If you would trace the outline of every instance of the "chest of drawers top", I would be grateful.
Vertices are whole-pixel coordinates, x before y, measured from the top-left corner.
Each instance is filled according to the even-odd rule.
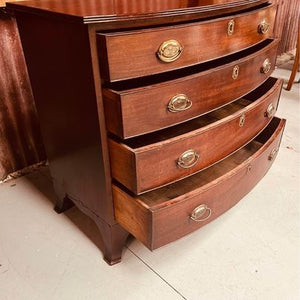
[[[7,7],[16,11],[30,12],[44,16],[50,16],[55,18],[64,19],[75,22],[87,24],[96,24],[94,23],[108,24],[109,28],[128,26],[130,22],[130,27],[134,22],[134,27],[143,24],[156,24],[173,23],[204,18],[226,14],[248,9],[268,2],[268,0],[172,0],[167,1],[147,0],[134,0],[130,1],[120,0],[91,0],[87,1],[77,0],[47,0],[45,1],[34,0],[30,1],[22,1],[22,3],[8,3]],[[123,23],[125,21],[127,25]]]

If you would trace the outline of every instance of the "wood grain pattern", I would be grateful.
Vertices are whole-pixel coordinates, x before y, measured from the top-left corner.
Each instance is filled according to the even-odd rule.
[[[44,141],[55,188],[59,202],[67,196],[75,202],[82,202],[89,209],[90,214],[94,214],[110,224],[115,224],[112,213],[112,204],[107,199],[111,190],[107,190],[106,181],[110,182],[109,175],[104,173],[104,164],[109,162],[103,160],[100,135],[97,102],[95,94],[89,39],[87,28],[77,24],[54,22],[48,19],[21,13],[17,15],[17,19],[34,95],[36,105],[39,116]]]
[[[106,57],[98,55],[96,37],[97,32],[121,32],[121,36],[126,34],[124,29],[132,30],[133,36],[138,32],[154,32],[159,34],[164,31],[196,27],[205,18],[204,27],[214,18],[228,16],[242,11],[249,14],[255,9],[260,9],[257,13],[257,17],[266,17],[265,13],[273,19],[275,7],[269,6],[266,0],[249,0],[165,1],[150,0],[146,3],[156,4],[149,9],[138,5],[147,0],[127,2],[123,0],[110,1],[100,0],[51,0],[35,1],[8,4],[8,11],[12,10],[17,19],[42,130],[59,208],[64,208],[63,200],[73,201],[76,206],[95,221],[103,238],[105,260],[110,264],[120,261],[124,245],[128,235],[127,228],[134,233],[146,244],[153,248],[195,229],[184,225],[186,218],[182,216],[186,208],[193,204],[198,204],[193,200],[204,195],[203,187],[209,187],[216,197],[227,189],[220,183],[228,181],[228,199],[221,208],[216,208],[215,216],[228,208],[237,199],[229,194],[236,191],[230,187],[230,176],[237,178],[240,169],[246,167],[252,156],[259,152],[275,130],[283,121],[272,121],[263,138],[257,138],[256,142],[233,155],[233,159],[226,159],[192,178],[197,181],[183,179],[181,184],[164,187],[139,197],[130,197],[123,186],[122,195],[117,190],[121,186],[115,181],[113,186],[109,163],[117,165],[123,174],[123,178],[139,176],[141,166],[137,166],[138,149],[154,150],[157,145],[168,146],[173,143],[194,140],[192,135],[206,126],[208,132],[213,131],[215,125],[225,120],[236,124],[241,112],[245,109],[249,121],[256,113],[261,124],[253,122],[256,129],[267,122],[264,114],[266,107],[258,110],[252,102],[258,99],[264,102],[263,95],[269,100],[274,96],[274,106],[276,105],[275,85],[281,85],[272,78],[264,83],[270,88],[260,88],[237,102],[201,118],[202,122],[190,121],[183,124],[195,124],[195,128],[187,126],[186,132],[176,133],[170,128],[155,135],[162,140],[149,144],[150,135],[145,136],[139,141],[131,139],[123,152],[120,144],[109,154],[106,125],[102,94],[104,85],[111,87],[103,78],[103,70],[99,70],[102,61],[106,62]],[[240,35],[236,42],[220,47],[224,54],[236,52],[243,48],[257,43],[268,37],[258,38],[254,34],[254,28],[248,30],[247,15],[244,21],[237,20],[235,28]],[[244,183],[241,175],[242,191],[247,192],[251,185],[263,173],[259,172],[250,183]],[[179,65],[178,70],[163,81],[177,80],[183,71]],[[217,36],[207,32],[201,36],[211,42],[220,42]],[[120,225],[115,217],[114,212],[122,214],[124,228]],[[166,217],[170,220],[176,219],[172,227],[162,221]],[[246,130],[239,141],[253,136]],[[113,203],[112,193],[121,201]],[[145,139],[148,144],[144,146],[137,145]],[[213,56],[204,59],[214,59],[217,54],[213,51]],[[119,100],[112,96],[112,105]],[[164,177],[164,169],[157,177]],[[118,123],[118,119],[114,116],[111,120]],[[264,164],[260,164],[263,170],[267,169]],[[189,200],[178,210],[179,205]],[[129,143],[134,144],[132,152]],[[240,29],[247,37],[240,34]],[[151,177],[157,175],[147,173]],[[270,91],[274,88],[274,95]],[[257,36],[257,23],[255,32]]]
[[[280,45],[278,49],[278,54],[285,52],[290,51],[296,47],[297,32],[296,31],[297,18],[300,8],[298,0],[285,1],[281,0],[274,0],[273,2],[279,4],[277,22],[275,30],[275,36],[281,36]],[[45,156],[41,139],[37,136],[31,138],[33,144],[31,149],[35,152],[35,159],[29,159],[26,161],[21,162],[18,157],[23,157],[27,155],[24,152],[19,150],[18,154],[14,154],[16,146],[12,145],[18,139],[12,138],[3,138],[2,149],[1,175],[0,178],[5,178],[9,173],[45,159]],[[4,42],[5,34],[11,30],[10,28],[14,27],[14,20],[1,15],[2,25],[0,34]],[[8,53],[13,53],[22,57],[22,50],[20,47],[18,50],[9,43],[5,42],[6,44],[2,50],[7,49]],[[147,1],[150,10],[163,10],[165,3],[160,1],[153,2]],[[32,110],[32,100],[25,100],[22,106],[24,110]],[[128,3],[120,1],[120,13],[122,10],[129,13]],[[141,1],[139,1],[130,5],[136,12],[143,6]],[[37,117],[33,117],[35,125],[33,125],[33,131],[39,135],[39,125],[35,123]],[[15,123],[11,120],[6,120],[5,122],[8,127],[13,128]],[[23,135],[21,129],[15,128],[17,135]],[[9,64],[7,68],[12,71],[13,64]],[[1,90],[3,91],[7,88],[11,89],[6,84],[6,87],[2,86]],[[5,6],[5,1],[0,1],[0,6]],[[1,114],[6,114],[6,110],[4,107]],[[73,4],[69,3],[70,8],[75,5]],[[29,83],[27,89],[31,89]],[[8,79],[12,84],[13,80]],[[9,89],[6,93],[11,93]],[[20,71],[21,66],[17,67]],[[5,55],[1,57],[7,57],[6,53]],[[18,102],[15,99],[13,103]],[[13,136],[10,133],[9,136]]]
[[[194,118],[235,100],[254,89],[266,80],[275,66],[276,56],[278,41],[268,42],[243,52],[238,55],[234,55],[218,62],[213,62],[180,72],[181,78],[169,81],[160,81],[156,84],[150,83],[144,87],[130,89],[122,86],[120,90],[108,89],[104,90],[104,105],[106,113],[106,124],[109,131],[122,138],[127,138],[167,127]],[[188,110],[175,113],[170,112],[167,108],[170,100],[177,94],[185,94],[192,102],[192,107]],[[260,72],[261,66],[266,58],[270,59],[272,67],[268,74],[264,74]],[[235,81],[232,77],[233,69],[237,64],[239,67],[239,76]],[[147,84],[146,79],[142,83]],[[170,75],[165,78],[170,78]]]
[[[267,38],[272,37],[273,28],[276,12],[275,5],[265,8],[238,15],[203,22],[159,28],[115,33],[107,33],[99,34],[99,55],[108,59],[101,61],[102,73],[105,78],[109,81],[115,81],[155,74],[193,65],[239,51],[257,43]],[[183,48],[182,54],[176,61],[169,63],[162,62],[158,59],[156,54],[163,41],[174,40],[179,42]],[[270,25],[270,30],[265,34],[258,33],[258,25],[265,19]],[[231,36],[227,34],[229,20],[235,20],[234,32]]]
[[[282,36],[278,50],[278,54],[289,51],[295,48],[297,35],[295,28],[297,21],[297,12],[300,8],[298,0],[282,1],[284,0],[275,0],[272,2],[279,4],[278,15],[275,31],[276,36]],[[45,156],[41,139],[37,136],[31,138],[32,142],[32,150],[37,154],[34,154],[35,159],[31,159],[21,162],[18,157],[23,157],[27,155],[18,147],[12,144],[19,139],[10,137],[14,134],[9,134],[9,138],[3,138],[2,149],[1,175],[0,178],[5,178],[9,173],[45,159]],[[6,44],[2,51],[9,51],[9,53],[22,57],[22,48],[15,49],[10,43],[4,41],[6,33],[11,32],[11,28],[16,28],[15,27],[13,19],[1,15],[1,30],[0,34],[2,41]],[[120,13],[122,10],[128,13],[130,8],[137,12],[144,6],[141,0],[135,3],[131,3],[129,8],[128,2],[120,1]],[[159,1],[151,1],[146,0],[149,10],[164,10],[166,3]],[[2,126],[2,128],[14,128],[17,135],[23,135],[21,127],[19,130],[14,125],[14,120],[5,120],[6,127]],[[22,109],[30,111],[33,104],[32,96],[23,102]],[[35,125],[33,125],[33,131],[39,135],[39,125],[35,123],[37,117],[33,117]],[[11,94],[11,84],[4,86],[2,82],[1,90],[10,89],[5,92]],[[10,63],[7,67],[8,68],[6,74],[13,74],[12,69],[14,64]],[[8,116],[6,109],[7,105],[2,106],[1,114]],[[64,7],[69,6],[74,8],[74,4],[70,3],[68,4],[64,4]],[[0,6],[4,6],[5,1],[0,2]],[[13,152],[18,148],[19,149],[17,154]],[[9,83],[13,83],[13,79],[9,79]],[[17,100],[15,100],[9,103],[17,103]],[[85,1],[85,5],[88,5],[89,1]],[[19,65],[17,69],[21,70],[21,65]],[[14,99],[18,99],[18,96],[13,96]],[[7,57],[7,54],[0,56],[3,57]],[[16,30],[14,29],[14,33],[18,34]],[[13,40],[17,43],[17,38]],[[28,82],[28,90],[30,86]],[[18,117],[16,117],[19,123]]]
[[[7,2],[10,2],[6,0],[0,0],[0,7],[3,7],[1,6],[5,7]],[[13,0],[13,2],[24,1],[22,0]]]
[[[22,1],[22,4],[12,3],[6,4],[10,9],[37,14],[60,20],[66,20],[81,23],[98,23],[107,24],[116,28],[116,24],[120,29],[120,24],[127,26],[123,23],[134,22],[136,27],[140,23],[154,24],[158,22],[162,24],[168,22],[172,23],[186,20],[190,20],[229,13],[246,9],[268,2],[268,0],[196,0],[170,0],[166,1],[152,0],[116,0],[112,1],[104,0],[62,0],[34,0],[32,1]]]
[[[112,140],[109,141],[111,160],[112,176],[137,195],[144,192],[189,176],[215,163],[240,148],[254,138],[272,119],[266,116],[266,112],[271,102],[274,107],[274,113],[277,106],[282,84],[281,80],[270,79],[255,95],[251,101],[241,101],[227,106],[195,120],[165,131],[154,134],[149,138],[145,137],[137,138],[125,144],[118,144]],[[195,150],[200,156],[199,160],[195,166],[187,169],[180,168],[177,164],[178,159],[182,153],[190,149]],[[245,115],[245,124],[241,127],[239,124],[242,115]]]
[[[0,11],[0,102],[0,181],[9,174],[46,159],[45,153],[40,133],[40,130],[33,98],[24,58],[16,24],[14,19]]]
[[[113,191],[113,197],[115,200],[114,204],[115,206],[115,212],[119,220],[120,224],[126,224],[126,226],[122,226],[129,232],[134,233],[135,237],[139,240],[146,245],[151,243],[151,229],[152,225],[151,218],[151,213],[148,208],[140,201],[136,201],[132,199],[126,192],[119,188],[113,185],[112,187]],[[130,203],[128,206],[128,201]]]
[[[264,137],[252,142],[225,160],[208,169],[178,183],[172,185],[143,195],[138,197],[133,197],[125,193],[116,186],[113,186],[116,217],[122,226],[138,238],[150,249],[155,249],[194,231],[210,222],[233,206],[254,187],[265,174],[271,166],[273,161],[268,158],[273,149],[278,149],[280,144],[282,134],[285,124],[285,120],[274,119],[270,125],[270,129],[263,133]],[[207,204],[212,210],[212,216],[206,221],[198,223],[191,220],[190,216],[194,208],[202,204]],[[260,139],[266,139],[264,144],[260,143]],[[143,224],[137,227],[132,224],[136,223]],[[148,210],[148,215],[145,211],[146,207]],[[127,211],[122,210],[125,206]]]

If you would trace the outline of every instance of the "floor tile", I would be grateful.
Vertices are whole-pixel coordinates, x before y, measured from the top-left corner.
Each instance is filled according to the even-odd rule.
[[[245,300],[262,299],[284,299],[295,300],[300,298],[299,251],[300,240],[299,221],[299,179],[300,155],[299,138],[300,134],[299,121],[299,84],[295,84],[291,92],[283,90],[277,115],[287,119],[287,123],[279,153],[270,171],[256,187],[237,205],[218,219],[194,233],[178,241],[151,252],[136,240],[131,240],[128,246],[132,251],[168,281],[173,286],[188,299],[192,300],[241,299]],[[279,75],[289,76],[288,71],[284,70]]]
[[[53,210],[54,197],[52,186],[48,178],[38,171],[27,176],[4,183],[0,187],[0,299],[4,300],[31,299],[29,300],[64,299],[129,299],[184,299],[154,272],[129,251],[125,249],[122,263],[112,267],[108,266],[102,259],[102,255],[97,246],[102,241],[94,223],[75,208],[65,214],[57,215]]]

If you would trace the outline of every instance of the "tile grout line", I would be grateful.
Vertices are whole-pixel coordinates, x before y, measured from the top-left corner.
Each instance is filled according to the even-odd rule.
[[[146,266],[161,279],[172,289],[185,300],[189,300],[187,298],[183,296],[180,292],[169,283],[157,272],[148,264],[141,258],[137,255],[129,248],[128,247],[128,246],[125,247],[137,258]]]

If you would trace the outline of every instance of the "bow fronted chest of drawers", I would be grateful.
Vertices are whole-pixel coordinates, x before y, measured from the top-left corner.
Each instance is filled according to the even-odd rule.
[[[274,116],[278,105],[282,82],[270,76],[275,64],[278,41],[273,35],[277,7],[266,0],[170,1],[138,0],[131,1],[77,0],[37,0],[6,4],[16,17],[26,60],[57,198],[56,211],[62,212],[74,204],[96,222],[104,242],[104,257],[109,264],[119,262],[129,232],[152,250],[185,236],[213,220],[233,206],[256,185],[272,165],[278,151],[285,121]]]

